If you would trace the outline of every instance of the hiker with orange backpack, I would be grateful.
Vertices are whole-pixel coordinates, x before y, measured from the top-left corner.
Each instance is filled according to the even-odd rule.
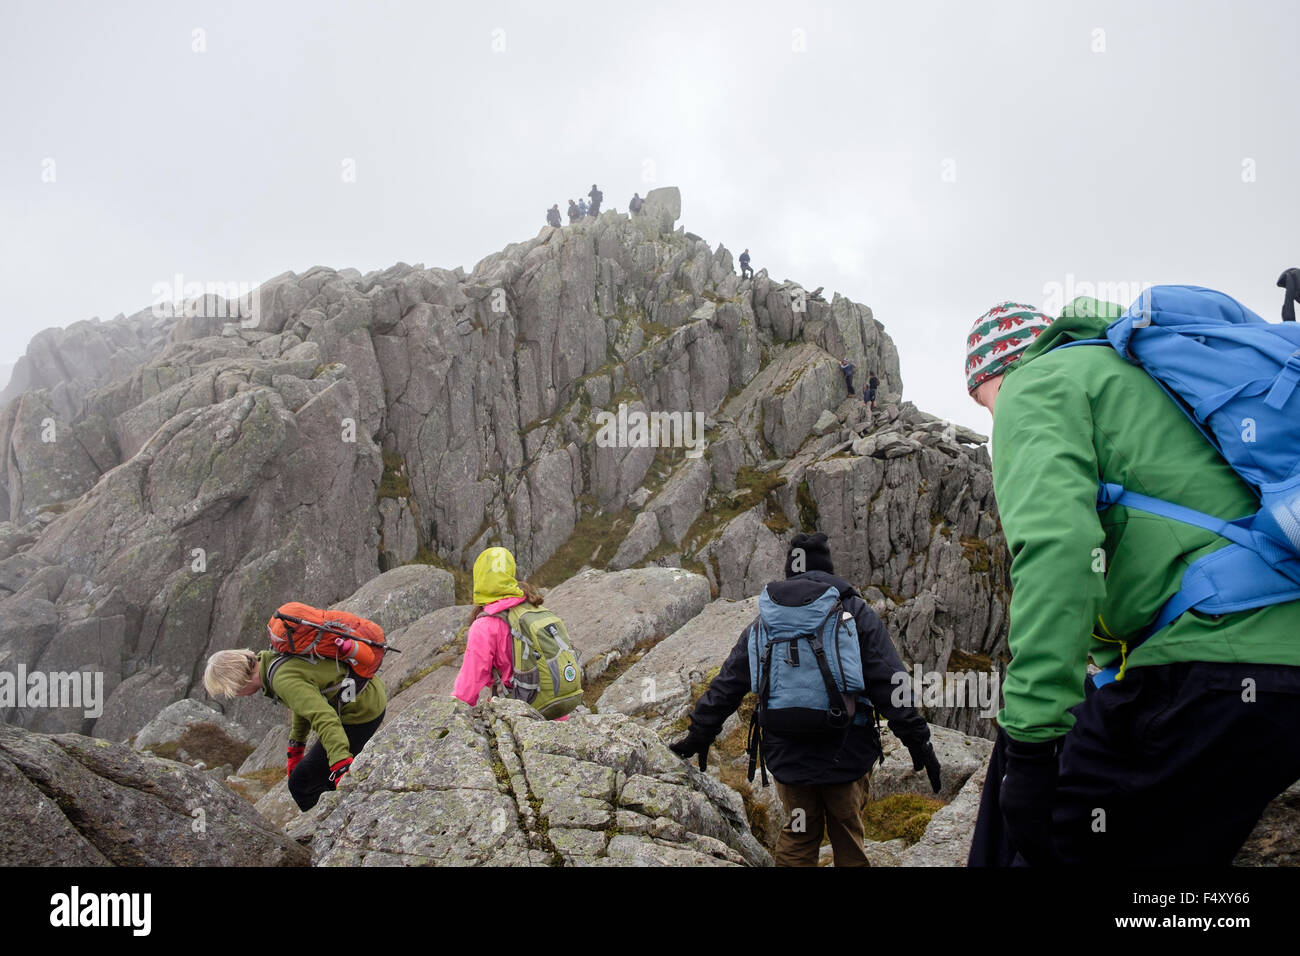
[[[561,619],[544,607],[541,594],[525,581],[517,580],[515,558],[505,547],[489,547],[478,556],[473,567],[474,602],[463,663],[454,685],[453,696],[475,707],[484,688],[493,687],[495,695],[523,700],[547,718],[563,720],[582,700],[581,671]]]
[[[336,789],[359,752],[382,724],[387,704],[386,686],[375,673],[386,651],[382,630],[376,623],[342,611],[323,611],[294,601],[279,608],[268,624],[273,649],[257,652],[247,649],[218,651],[209,659],[204,676],[205,687],[212,696],[241,697],[261,692],[288,707],[292,714],[286,758],[289,791],[302,811],[311,810],[324,792]],[[309,752],[306,741],[313,730],[319,738]]]

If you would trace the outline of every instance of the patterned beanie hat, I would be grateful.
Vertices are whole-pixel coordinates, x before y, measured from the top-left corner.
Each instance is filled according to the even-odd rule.
[[[1005,302],[991,308],[974,323],[967,342],[966,372],[968,392],[972,393],[985,381],[1003,373],[1009,367],[1053,320],[1030,306],[1012,302]]]

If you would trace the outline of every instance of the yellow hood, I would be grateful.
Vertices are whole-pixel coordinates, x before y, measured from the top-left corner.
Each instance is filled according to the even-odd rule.
[[[523,592],[516,580],[516,565],[514,557],[509,550],[503,547],[491,547],[482,552],[475,561],[473,568],[474,604],[485,606],[501,599],[514,596],[523,597]]]

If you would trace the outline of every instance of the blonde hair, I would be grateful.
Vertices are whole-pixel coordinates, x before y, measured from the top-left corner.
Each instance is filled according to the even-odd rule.
[[[258,665],[257,655],[250,649],[219,650],[209,658],[205,670],[203,680],[205,688],[210,696],[232,698],[250,682]]]

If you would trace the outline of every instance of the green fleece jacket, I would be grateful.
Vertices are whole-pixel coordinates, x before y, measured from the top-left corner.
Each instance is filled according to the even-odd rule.
[[[1003,686],[1004,706],[997,720],[1012,738],[1032,743],[1062,736],[1074,723],[1067,710],[1083,699],[1088,656],[1102,667],[1121,661],[1120,644],[1139,635],[1178,588],[1188,565],[1228,543],[1210,531],[1118,506],[1096,511],[1098,479],[1231,520],[1256,512],[1259,501],[1152,378],[1108,347],[1054,348],[1070,340],[1098,337],[1121,309],[1111,304],[1076,299],[1006,373],[995,403],[993,453],[995,494],[1011,558],[1012,598],[1009,615],[1010,663]],[[1213,618],[1189,611],[1127,656],[1127,669],[1181,661],[1212,661],[1300,665],[1300,601]]]
[[[380,716],[386,710],[387,698],[386,688],[381,678],[372,678],[354,700],[343,704],[340,710],[336,710],[331,701],[336,701],[340,691],[334,691],[327,700],[322,692],[339,684],[348,676],[348,668],[332,659],[290,658],[276,669],[273,688],[267,685],[267,672],[270,664],[278,655],[271,649],[258,654],[264,694],[285,704],[292,712],[290,739],[306,743],[310,731],[314,730],[325,748],[330,766],[352,755],[343,725],[367,723]]]

